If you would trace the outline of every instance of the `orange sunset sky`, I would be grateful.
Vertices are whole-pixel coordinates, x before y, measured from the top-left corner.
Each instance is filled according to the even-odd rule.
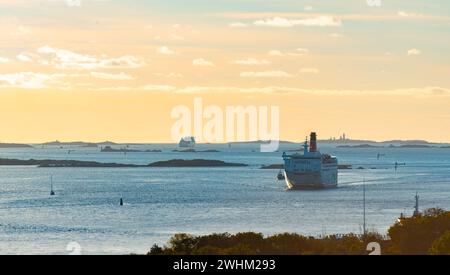
[[[422,139],[438,142],[450,142],[450,1],[418,1],[414,0],[382,1],[380,6],[370,6],[366,0],[333,1],[193,0],[154,1],[72,0],[10,1],[0,0],[0,142],[43,142],[53,140],[67,141],[172,142],[171,128],[175,121],[171,117],[171,110],[178,105],[193,107],[193,99],[201,97],[205,105],[280,106],[280,139],[300,142],[310,130],[318,131],[319,138],[339,137],[344,131],[350,138],[379,140],[400,139]]]

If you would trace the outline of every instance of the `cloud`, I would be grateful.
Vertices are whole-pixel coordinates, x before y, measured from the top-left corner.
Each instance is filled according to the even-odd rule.
[[[292,75],[283,71],[263,71],[261,72],[243,72],[239,75],[242,77],[247,78],[287,78],[292,77]]]
[[[149,91],[155,91],[170,92],[176,90],[176,87],[168,85],[146,85],[139,88],[140,90]]]
[[[65,87],[67,84],[61,81],[62,78],[75,77],[79,77],[84,75],[74,74],[62,74],[58,73],[52,74],[37,73],[31,72],[18,72],[20,73],[4,74],[0,74],[0,87],[5,88],[11,88],[34,89],[39,89],[46,88],[51,86],[56,87],[60,89]]]
[[[0,83],[6,84],[6,86],[11,87],[29,89],[38,89],[47,87],[47,82],[53,80],[53,77],[50,75],[37,73],[27,72],[22,72],[20,73],[8,74],[4,74],[0,75]]]
[[[330,37],[335,38],[341,38],[345,36],[339,33],[332,33],[331,32]]]
[[[309,49],[301,48],[297,48],[299,49],[296,49],[294,53],[288,53],[288,55],[294,55],[294,56],[298,55],[300,56],[309,54]]]
[[[129,55],[114,58],[100,57],[76,53],[68,50],[55,48],[49,46],[45,46],[38,49],[37,52],[43,56],[42,58],[48,63],[60,69],[80,69],[89,70],[102,68],[105,69],[132,68],[136,68],[143,67],[146,63],[133,56]]]
[[[275,17],[267,19],[254,21],[254,25],[258,26],[281,27],[307,26],[318,26],[322,27],[331,26],[341,26],[342,24],[341,20],[331,16],[317,16],[319,17],[304,19],[291,19],[280,17]]]
[[[268,55],[273,56],[284,56],[284,53],[280,52],[282,51],[276,50],[272,50],[268,52]]]
[[[301,68],[299,72],[302,74],[319,74],[320,72],[320,70],[316,68]]]
[[[180,78],[184,77],[183,74],[171,72],[172,73],[154,73],[154,75],[158,77],[173,78]]]
[[[176,53],[176,52],[165,46],[163,46],[159,48],[158,47],[157,52],[158,54],[167,55],[175,55]]]
[[[271,94],[275,93],[292,94],[311,94],[316,95],[363,96],[371,95],[374,96],[393,96],[436,97],[450,97],[450,89],[438,87],[413,88],[395,89],[373,90],[348,90],[326,89],[305,89],[293,87],[273,86],[259,87],[247,88],[227,86],[214,86],[210,87],[204,86],[189,86],[182,88],[178,88],[173,92],[180,93],[231,93],[229,92],[238,93],[258,93]]]
[[[113,74],[98,72],[91,72],[90,75],[95,78],[103,79],[108,80],[132,80],[135,78],[131,76],[122,72],[123,73],[117,74]]]
[[[232,22],[234,23],[230,23],[229,26],[229,27],[236,28],[243,28],[248,27],[248,24],[247,24],[240,22]]]
[[[266,65],[270,65],[271,63],[271,62],[265,59],[260,59],[250,58],[246,58],[248,59],[235,60],[233,63],[240,65],[257,66]]]
[[[32,57],[27,54],[21,53],[23,54],[20,54],[16,56],[17,60],[21,61],[22,62],[31,62],[33,61]]]
[[[409,49],[407,52],[407,56],[411,56],[420,55],[421,53],[421,51],[415,48],[411,48],[413,49]]]
[[[12,61],[8,58],[2,57],[0,57],[0,64],[5,64],[10,62]]]
[[[424,98],[450,98],[450,89],[446,88],[438,87],[410,88],[396,89],[353,90],[335,89],[306,89],[294,87],[276,86],[250,87],[248,88],[232,86],[194,86],[178,87],[167,85],[159,85],[149,84],[149,85],[137,87],[125,87],[121,86],[117,87],[108,87],[94,88],[88,89],[94,91],[131,91],[136,90],[141,91],[160,92],[183,93],[190,94],[213,93],[238,93],[261,94],[306,94],[332,96],[369,96],[402,96]]]
[[[194,59],[193,61],[193,65],[196,66],[215,66],[213,65],[215,64],[210,61],[206,60],[202,58],[197,58],[199,59]]]
[[[309,50],[304,48],[299,48],[292,52],[282,52],[278,50],[272,50],[268,52],[268,55],[271,56],[279,56],[277,57],[290,56],[295,57],[299,56],[303,56],[309,54]]]
[[[397,14],[399,15],[397,16],[404,17],[423,17],[423,15],[421,14],[407,12],[403,11],[399,11]]]

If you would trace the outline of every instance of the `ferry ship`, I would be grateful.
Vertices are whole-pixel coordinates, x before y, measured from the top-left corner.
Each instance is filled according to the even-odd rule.
[[[316,133],[312,132],[310,136],[310,144],[308,145],[307,139],[304,144],[304,153],[297,153],[289,155],[284,152],[283,154],[285,179],[288,189],[320,189],[337,187],[338,183],[338,162],[337,158],[330,155],[320,153],[317,149],[317,138]]]
[[[195,137],[191,136],[187,136],[189,137],[184,137],[180,139],[179,146],[181,148],[194,148],[196,144]]]

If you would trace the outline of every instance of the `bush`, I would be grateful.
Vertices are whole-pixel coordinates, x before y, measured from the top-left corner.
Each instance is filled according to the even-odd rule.
[[[429,253],[433,255],[450,255],[450,231],[446,231],[442,236],[434,241],[431,248],[430,249]]]

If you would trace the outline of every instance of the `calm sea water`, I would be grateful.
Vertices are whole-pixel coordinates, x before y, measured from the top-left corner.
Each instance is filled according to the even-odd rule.
[[[339,170],[340,184],[337,189],[316,191],[286,191],[284,182],[276,180],[277,170],[260,170],[261,165],[282,163],[281,153],[259,153],[258,147],[249,145],[235,146],[231,149],[222,145],[202,145],[197,149],[218,149],[220,153],[174,153],[175,145],[136,146],[132,149],[162,149],[163,153],[101,153],[99,148],[71,148],[73,152],[68,155],[68,148],[53,147],[28,149],[0,149],[0,158],[34,159],[69,159],[141,164],[178,158],[186,159],[203,158],[250,164],[247,168],[66,168],[0,167],[0,254],[67,254],[67,243],[79,242],[82,254],[111,254],[146,253],[154,243],[165,244],[173,233],[184,232],[195,234],[206,234],[216,232],[228,232],[257,231],[268,235],[283,232],[295,232],[313,236],[336,233],[362,233],[362,180],[366,181],[368,228],[383,234],[402,212],[409,214],[413,211],[415,193],[420,193],[420,208],[439,207],[450,209],[450,149],[429,148],[425,149],[409,149],[387,148],[353,149],[322,147],[320,151],[335,154],[341,163],[370,169]],[[56,196],[49,197],[51,175],[53,175]],[[407,163],[396,171],[392,164],[397,161]],[[377,160],[377,153],[387,154],[381,160]],[[125,206],[119,207],[120,197],[124,199]],[[293,149],[294,144],[282,150]]]

